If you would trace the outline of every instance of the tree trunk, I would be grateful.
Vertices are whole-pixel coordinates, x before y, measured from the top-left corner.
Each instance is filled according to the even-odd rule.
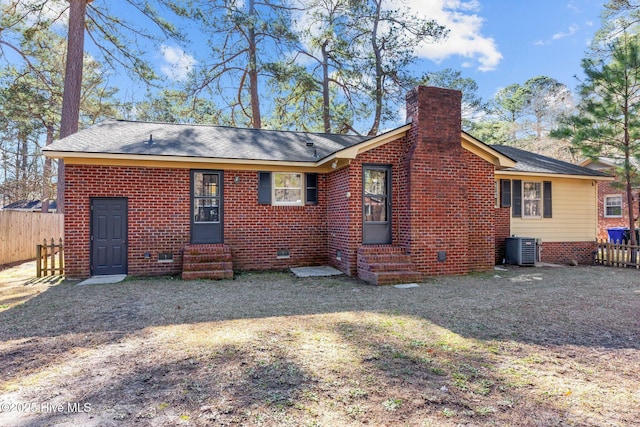
[[[376,1],[376,6],[373,29],[371,35],[372,49],[375,56],[375,82],[376,86],[375,91],[375,105],[374,122],[367,135],[375,135],[378,133],[380,125],[382,109],[383,89],[383,74],[381,54],[381,50],[377,40],[377,33],[380,20],[381,6],[381,0]]]
[[[84,34],[86,7],[89,0],[70,0],[67,52],[60,131],[60,139],[78,131],[81,94],[83,60],[84,50]],[[58,212],[64,213],[64,160],[60,159],[58,165]]]
[[[630,234],[630,241],[631,245],[636,245],[635,232],[635,225],[633,205],[633,195],[631,177],[631,167],[630,158],[631,152],[629,128],[630,127],[629,108],[629,104],[628,97],[625,97],[623,109],[624,125],[624,153],[625,157],[624,164],[625,178],[627,201],[629,226]],[[632,262],[635,262],[635,251],[632,251]]]
[[[325,40],[322,46],[322,61],[323,78],[322,85],[323,107],[323,115],[324,133],[331,133],[330,106],[330,99],[329,76],[329,55],[327,51],[328,40]]]
[[[49,201],[51,198],[51,175],[52,159],[48,157],[45,157],[45,160],[43,172],[42,200],[42,212],[47,213],[49,209]],[[48,123],[46,126],[47,131],[45,144],[46,146],[50,145],[53,141],[54,137],[54,127],[52,123]]]
[[[249,45],[248,49],[249,55],[249,76],[250,94],[252,114],[252,127],[256,129],[261,128],[261,120],[260,105],[258,87],[257,47],[256,45],[255,22],[256,14],[254,4],[254,0],[248,0],[248,8],[250,20],[248,35],[248,41]]]
[[[543,125],[543,116],[540,114],[536,114],[536,140],[540,141],[542,139]]]
[[[634,206],[633,195],[633,191],[631,179],[631,175],[629,153],[628,146],[625,155],[625,173],[626,189],[627,203],[629,223],[628,224],[630,232],[630,243],[633,245],[637,244],[636,240],[635,229]]]
[[[19,153],[19,160],[18,162],[19,166],[17,180],[20,187],[21,194],[22,194],[21,198],[27,199],[29,195],[28,185],[29,177],[29,166],[28,161],[29,157],[28,142],[28,134],[25,130],[25,132],[19,132],[19,142],[20,146]]]
[[[9,165],[7,149],[6,151],[3,146],[2,148],[3,182],[4,189],[2,191],[2,205],[0,206],[5,206],[9,200],[8,195],[8,187],[6,186],[8,181]],[[1,146],[4,144],[0,145]]]

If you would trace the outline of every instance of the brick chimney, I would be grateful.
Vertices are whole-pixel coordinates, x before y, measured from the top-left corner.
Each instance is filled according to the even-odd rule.
[[[410,91],[406,97],[407,121],[413,123],[408,135],[409,150],[407,158],[407,199],[400,202],[405,211],[401,214],[400,241],[406,248],[420,271],[430,274],[460,274],[469,272],[470,211],[468,197],[468,162],[469,154],[461,146],[461,91],[421,86]]]

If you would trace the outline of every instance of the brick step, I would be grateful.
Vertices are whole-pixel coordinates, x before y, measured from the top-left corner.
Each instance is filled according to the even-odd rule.
[[[185,262],[183,265],[183,271],[206,271],[229,270],[233,270],[233,263],[230,261],[212,261],[210,262]]]
[[[410,263],[410,257],[404,253],[402,254],[372,254],[364,256],[359,254],[358,259],[359,263],[361,261],[371,264],[398,263]]]
[[[229,279],[233,279],[233,268],[231,247],[223,244],[198,244],[185,246],[183,253],[183,267],[182,280],[207,279],[214,280]]]
[[[212,280],[233,279],[233,270],[229,269],[221,270],[209,271],[206,270],[202,271],[182,271],[182,280],[188,280],[207,279]]]
[[[183,256],[183,264],[207,263],[212,262],[232,262],[232,254],[229,252],[221,252],[219,253],[211,253],[193,254],[189,254],[185,253]]]
[[[208,245],[205,244],[201,245],[189,245],[184,248],[184,255],[206,255],[210,254],[231,253],[231,248],[226,245]]]
[[[394,254],[405,254],[406,252],[405,248],[397,246],[388,246],[372,246],[360,247],[358,250],[358,254],[367,255]]]
[[[364,264],[363,267],[366,270],[374,272],[379,272],[402,271],[413,271],[414,267],[413,263],[407,262],[386,262],[382,263],[374,263]]]
[[[423,275],[415,270],[415,266],[411,261],[410,256],[406,254],[406,249],[400,246],[382,245],[377,246],[363,246],[358,249],[357,257],[358,273],[359,278],[375,285],[385,285],[414,282],[422,280]]]
[[[381,272],[359,271],[359,278],[375,285],[389,285],[405,283],[418,282],[422,281],[422,273],[414,271],[395,271]]]

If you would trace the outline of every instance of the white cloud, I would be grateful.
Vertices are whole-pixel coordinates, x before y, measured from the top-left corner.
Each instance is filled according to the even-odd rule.
[[[560,31],[552,35],[550,39],[544,40],[538,40],[532,43],[536,46],[542,46],[549,45],[554,41],[563,39],[575,35],[579,31],[580,27],[576,24],[572,24],[566,31]]]
[[[557,40],[574,35],[578,30],[579,28],[578,26],[574,24],[575,25],[571,25],[567,31],[555,33],[552,37],[553,40]]]
[[[478,15],[481,6],[479,0],[437,0],[426,2],[422,0],[407,0],[411,10],[420,16],[431,19],[435,19],[438,23],[449,29],[448,39],[438,43],[425,43],[418,48],[417,55],[438,62],[456,55],[465,58],[465,66],[472,62],[480,71],[487,71],[495,69],[503,57],[499,50],[495,40],[482,34],[482,27],[484,23],[484,19]]]
[[[572,11],[576,13],[581,13],[582,11],[575,3],[574,1],[569,1],[568,5],[567,3],[567,8]]]
[[[163,44],[161,47],[161,53],[164,61],[160,68],[163,73],[169,78],[180,81],[186,79],[189,73],[197,63],[194,57],[188,54],[181,49],[177,47],[168,46]]]
[[[425,43],[417,47],[416,54],[420,57],[439,62],[453,56],[461,56],[463,60],[462,67],[476,67],[483,71],[495,69],[502,58],[494,39],[484,36],[481,31],[484,20],[476,14],[481,8],[480,0],[390,0],[386,7],[393,8],[409,8],[410,13],[423,18],[433,19],[450,30],[448,38],[440,43]],[[308,29],[313,34],[318,34],[321,30],[318,24],[311,21],[310,10],[295,14],[295,29]],[[304,59],[298,58],[303,63]]]

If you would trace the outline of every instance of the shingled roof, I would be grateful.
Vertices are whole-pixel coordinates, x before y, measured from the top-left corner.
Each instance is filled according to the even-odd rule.
[[[223,159],[306,162],[317,162],[323,158],[372,138],[368,136],[344,135],[256,129],[247,129],[208,125],[160,123],[116,120],[107,120],[52,143],[44,150],[65,153],[98,153],[105,154],[166,156]]]
[[[580,166],[542,155],[519,149],[514,147],[501,145],[491,145],[492,148],[517,162],[515,167],[507,169],[505,171],[514,171],[526,173],[536,173],[579,176],[608,177],[609,175],[592,169]]]

